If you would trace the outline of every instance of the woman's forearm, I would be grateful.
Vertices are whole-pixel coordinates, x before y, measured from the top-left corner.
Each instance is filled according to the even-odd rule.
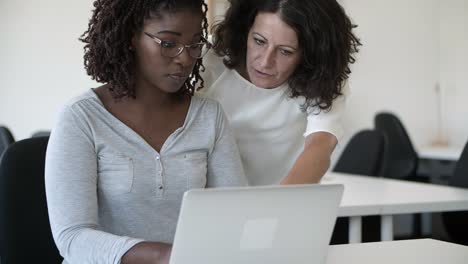
[[[307,137],[304,149],[288,174],[281,182],[281,184],[305,184],[318,183],[323,176],[327,171],[330,165],[330,157],[337,143],[337,140],[335,136],[326,132],[319,132],[311,134]]]
[[[330,165],[330,157],[323,157],[324,155],[320,153],[311,153],[303,152],[298,158],[292,168],[288,174],[281,182],[281,184],[307,184],[318,183],[322,177],[328,169]]]

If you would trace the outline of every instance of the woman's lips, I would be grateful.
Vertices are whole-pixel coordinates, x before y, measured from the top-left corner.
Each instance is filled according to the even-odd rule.
[[[255,69],[254,70],[256,74],[257,75],[264,78],[268,78],[273,76],[273,74],[266,73]]]
[[[186,80],[188,76],[183,74],[171,74],[167,75],[170,76],[168,77],[176,81],[182,81]]]

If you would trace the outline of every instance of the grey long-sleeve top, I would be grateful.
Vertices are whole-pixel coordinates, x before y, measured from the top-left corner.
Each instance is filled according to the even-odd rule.
[[[183,126],[170,135],[159,153],[155,150],[135,132],[106,110],[92,89],[72,100],[64,107],[52,132],[47,151],[45,176],[48,207],[53,236],[65,263],[119,263],[122,256],[134,245],[144,240],[171,243],[173,240],[183,192],[193,188],[246,185],[238,150],[219,103],[209,99],[193,97]]]

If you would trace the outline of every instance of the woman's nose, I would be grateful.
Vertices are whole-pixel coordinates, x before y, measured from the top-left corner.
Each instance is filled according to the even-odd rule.
[[[270,68],[274,65],[275,61],[274,50],[270,49],[266,49],[261,56],[260,60],[261,64],[261,67],[266,68]]]

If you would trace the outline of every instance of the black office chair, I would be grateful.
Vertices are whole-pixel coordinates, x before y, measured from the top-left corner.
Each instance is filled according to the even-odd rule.
[[[348,143],[342,153],[333,170],[333,171],[338,172],[356,174],[371,176],[379,176],[382,168],[385,141],[382,133],[374,130],[362,130],[353,136]]]
[[[52,236],[48,215],[45,190],[44,176],[45,156],[49,137],[38,137],[19,141],[11,145],[6,151],[0,164],[0,248],[1,264],[42,263],[61,263],[62,259],[57,249]]]
[[[15,140],[11,132],[8,128],[4,126],[0,126],[0,158],[5,150],[13,143],[15,142]]]
[[[403,124],[397,116],[388,112],[382,112],[377,114],[376,115],[374,121],[375,129],[383,132],[386,138],[387,146],[384,155],[384,161],[382,171],[381,173],[383,177],[404,180],[420,182],[429,182],[429,177],[420,177],[417,173],[419,163],[419,159],[408,134]],[[420,238],[422,234],[421,214],[414,214],[413,223],[413,231],[409,238]]]
[[[384,136],[381,131],[371,130],[362,130],[353,136],[348,143],[342,153],[333,170],[334,172],[338,172],[372,176],[379,176],[382,170],[384,150],[386,145]],[[380,216],[367,216],[362,218],[363,224],[362,242],[367,242],[380,241]],[[341,244],[348,243],[349,239],[348,233],[349,227],[349,218],[340,216],[337,220],[330,244]]]
[[[442,213],[442,220],[444,224],[445,229],[450,238],[452,242],[461,244],[468,245],[468,211],[461,211],[459,212],[448,212]],[[454,173],[449,180],[449,185],[455,187],[468,188],[468,142],[465,146],[461,156],[457,162],[456,167]]]
[[[384,156],[384,164],[382,169],[382,175],[387,178],[410,180],[415,180],[418,166],[418,156],[407,133],[405,128],[399,118],[391,113],[383,112],[377,114],[374,119],[375,129],[384,133],[385,136],[388,143]]]
[[[51,132],[47,130],[40,130],[42,131],[37,131],[32,134],[31,137],[46,137],[50,136],[50,134]]]

